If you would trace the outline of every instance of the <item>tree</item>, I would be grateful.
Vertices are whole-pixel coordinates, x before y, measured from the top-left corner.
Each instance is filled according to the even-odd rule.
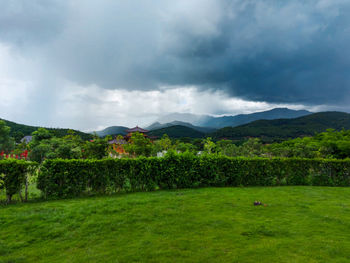
[[[17,132],[13,132],[13,138],[14,138],[16,143],[20,143],[22,138],[24,137],[24,133],[20,131],[15,131]]]
[[[83,146],[84,154],[82,155],[86,158],[95,159],[101,159],[107,157],[108,151],[108,141],[110,138],[111,137],[107,137],[103,139],[96,136],[94,136],[96,137],[92,140],[86,142]]]
[[[43,128],[39,128],[38,130],[32,133],[33,139],[29,146],[31,150],[29,154],[29,158],[34,161],[41,162],[46,159],[62,158],[63,159],[77,159],[82,157],[82,146],[83,142],[79,135],[75,135],[74,131],[69,132],[65,137],[61,138],[54,137],[49,131]]]
[[[124,146],[125,151],[134,156],[145,156],[147,157],[151,155],[152,149],[152,143],[149,138],[146,138],[142,133],[134,132],[136,133],[132,133],[129,143]]]
[[[52,159],[56,157],[56,155],[53,155],[52,150],[49,144],[47,143],[40,143],[31,149],[31,150],[29,154],[29,159],[33,161],[40,162],[41,162],[47,158],[47,157],[51,157]]]
[[[161,139],[157,141],[161,146],[162,148],[162,150],[168,150],[172,147],[172,143],[171,140],[167,134],[164,134]]]
[[[9,151],[13,150],[14,146],[14,140],[11,136],[10,138],[10,127],[6,126],[5,122],[1,120],[0,121],[0,152],[4,151],[4,152],[8,153]]]
[[[38,130],[33,132],[32,135],[32,140],[31,145],[35,145],[40,143],[40,141],[47,139],[51,139],[53,136],[51,132],[44,128],[38,128]]]
[[[263,146],[261,142],[258,138],[249,138],[240,148],[241,156],[250,157],[262,156],[261,155]]]
[[[192,143],[195,147],[197,151],[202,151],[203,149],[203,140],[198,138],[197,138],[193,140]]]
[[[168,135],[164,134],[161,139],[157,140],[153,143],[152,152],[153,155],[156,155],[158,152],[167,151],[173,147],[172,142]]]
[[[204,152],[209,153],[207,154],[211,154],[215,152],[216,152],[216,146],[214,142],[213,142],[211,137],[207,137],[207,138],[203,140],[204,146]]]
[[[275,143],[266,147],[266,151],[273,156],[287,157],[320,158],[337,158],[341,159],[350,157],[350,131],[348,130],[336,131],[332,129],[329,129],[325,132],[319,133],[312,137],[297,138],[279,143]]]
[[[224,155],[232,157],[239,156],[240,154],[240,147],[236,146],[231,140],[221,140],[217,142],[217,148],[219,153]]]
[[[196,147],[193,145],[194,144],[181,142],[176,145],[176,150],[182,152],[182,153],[186,152],[195,153],[197,152]]]

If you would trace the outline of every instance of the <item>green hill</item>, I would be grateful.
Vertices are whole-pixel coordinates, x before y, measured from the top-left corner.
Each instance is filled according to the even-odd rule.
[[[178,125],[188,127],[201,132],[204,133],[214,132],[216,130],[215,128],[205,127],[196,126],[191,124],[191,123],[179,121],[172,121],[174,122],[164,123],[154,122],[154,123],[147,127],[146,128],[146,129],[151,131],[163,128],[165,128]]]
[[[10,127],[11,128],[10,135],[13,137],[15,137],[16,141],[24,136],[29,135],[30,135],[40,127],[36,126],[31,126],[17,123],[2,119],[1,120],[5,121],[6,125]],[[68,134],[68,131],[73,129],[53,128],[46,128],[46,129],[51,131],[54,135],[58,137],[62,137]],[[80,136],[83,140],[88,140],[92,138],[92,135],[87,133],[82,132],[77,130],[73,130],[76,134]]]
[[[341,112],[321,112],[293,119],[262,120],[255,121],[247,124],[236,127],[226,127],[218,130],[208,135],[216,139],[220,139],[225,138],[235,140],[240,140],[252,137],[257,137],[266,142],[278,141],[297,137],[314,135],[317,132],[322,132],[330,128],[337,130],[341,130],[343,128],[350,129],[350,114]]]
[[[130,128],[122,126],[121,126],[110,126],[112,127],[108,127],[100,131],[96,131],[96,134],[101,137],[103,137],[109,135],[125,135],[127,134],[126,130]]]
[[[178,125],[174,125],[176,126],[172,126],[155,130],[150,131],[147,135],[161,137],[165,134],[166,134],[171,138],[178,138],[185,137],[196,138],[200,138],[204,137],[205,134],[189,127]]]

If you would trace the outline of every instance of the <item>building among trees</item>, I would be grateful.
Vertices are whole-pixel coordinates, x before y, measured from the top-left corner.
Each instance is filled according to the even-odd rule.
[[[149,131],[140,127],[136,126],[136,127],[129,129],[126,130],[127,133],[128,134],[123,137],[124,136],[119,135],[113,140],[109,141],[108,144],[112,146],[113,150],[119,154],[125,154],[126,152],[124,146],[129,143],[133,133],[137,133],[135,132],[142,134],[145,138],[149,138],[147,134]]]
[[[146,137],[148,137],[147,133],[149,132],[148,130],[140,128],[141,127],[136,126],[136,127],[129,129],[126,130],[127,134],[125,137],[126,140],[129,140],[131,137],[133,133],[137,132],[142,134]]]
[[[121,135],[120,137],[122,138],[118,138],[119,136],[114,139],[108,142],[108,144],[112,146],[113,150],[119,154],[123,154],[125,153],[125,149],[124,149],[123,145],[127,144],[127,142]]]

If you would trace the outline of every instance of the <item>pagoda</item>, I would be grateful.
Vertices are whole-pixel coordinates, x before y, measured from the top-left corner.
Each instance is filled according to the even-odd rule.
[[[136,127],[129,129],[126,130],[127,133],[131,135],[132,133],[137,132],[144,134],[148,133],[150,131],[141,128],[137,126]]]
[[[127,141],[130,137],[131,139],[132,134],[136,132],[138,132],[142,134],[143,134],[144,137],[148,137],[147,133],[150,131],[141,128],[137,126],[136,127],[129,129],[126,130],[127,134],[125,137],[125,138]]]
[[[127,133],[128,134],[123,137],[119,138],[117,137],[113,140],[109,141],[108,144],[111,145],[114,150],[115,151],[119,154],[127,154],[124,149],[124,145],[130,143],[130,139],[133,133],[138,132],[142,134],[143,136],[152,139],[146,135],[149,131],[136,126],[136,127],[129,129],[125,130]],[[113,154],[110,155],[113,157]]]

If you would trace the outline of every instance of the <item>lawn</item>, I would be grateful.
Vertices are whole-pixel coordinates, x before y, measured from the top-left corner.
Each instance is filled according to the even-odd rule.
[[[310,187],[254,187],[250,188],[209,188],[190,190],[164,191],[123,194],[104,197],[95,197],[54,201],[46,201],[0,206],[0,262],[350,262],[350,188]],[[253,206],[255,200],[264,202],[268,206]]]

